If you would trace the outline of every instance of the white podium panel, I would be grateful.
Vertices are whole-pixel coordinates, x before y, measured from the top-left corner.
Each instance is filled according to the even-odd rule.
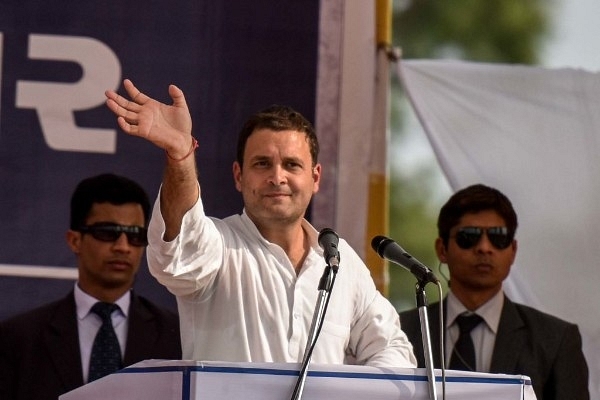
[[[60,396],[59,400],[139,400],[285,400],[291,398],[298,375],[299,364],[259,363],[238,363],[161,360],[146,360]],[[363,399],[372,400],[429,400],[427,377],[424,369],[382,368],[363,366],[313,364],[309,370],[302,398],[308,400],[322,399],[333,400]],[[446,371],[446,400],[477,400],[536,400],[529,377],[520,375],[488,374],[458,371]],[[436,369],[438,398],[442,395],[441,373]]]

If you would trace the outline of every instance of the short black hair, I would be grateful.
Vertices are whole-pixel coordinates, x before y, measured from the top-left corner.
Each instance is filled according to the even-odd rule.
[[[141,205],[144,214],[145,226],[148,224],[150,213],[150,204],[148,196],[144,189],[136,182],[128,178],[110,173],[106,173],[87,178],[81,181],[77,186],[71,198],[70,209],[70,229],[77,230],[84,226],[94,203],[108,203],[116,205],[120,205],[128,203],[136,203]]]
[[[458,191],[452,195],[449,199],[442,207],[440,211],[437,223],[439,237],[443,240],[444,245],[447,247],[451,229],[458,224],[463,215],[488,210],[494,210],[504,219],[508,231],[510,242],[514,239],[518,224],[517,215],[508,197],[497,189],[481,184],[474,184]]]
[[[313,125],[301,114],[288,106],[278,105],[273,105],[251,116],[246,122],[242,128],[238,136],[237,151],[236,160],[242,167],[245,148],[249,136],[255,131],[261,129],[269,129],[275,131],[292,130],[305,133],[309,144],[313,167],[318,162],[319,146],[318,140]]]

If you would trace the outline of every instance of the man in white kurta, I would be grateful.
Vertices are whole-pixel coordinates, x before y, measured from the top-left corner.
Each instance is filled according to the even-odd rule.
[[[159,210],[160,204],[155,206],[148,238],[153,244],[147,252],[151,273],[177,297],[180,318],[184,358],[198,360],[271,362],[298,362],[303,356],[318,294],[318,284],[326,266],[322,251],[317,242],[318,232],[305,220],[302,225],[309,237],[310,249],[298,276],[282,248],[264,239],[245,213],[220,220],[207,217],[203,214],[202,202],[198,202],[184,218],[180,235],[172,242],[162,241],[164,226]],[[414,367],[415,361],[410,343],[399,327],[397,311],[376,289],[368,270],[357,254],[344,240],[339,240],[340,264],[323,327],[312,355],[312,361],[316,363],[353,363],[383,366]]]
[[[160,103],[141,92],[128,79],[124,83],[129,99],[107,90],[107,106],[116,114],[119,125],[126,133],[145,138],[166,151],[166,164],[161,188],[149,227],[148,261],[151,273],[177,297],[181,325],[183,357],[195,360],[265,362],[297,362],[302,361],[326,262],[318,242],[318,232],[303,218],[313,195],[319,191],[321,167],[318,161],[319,144],[313,127],[301,114],[287,106],[273,106],[250,117],[239,134],[236,159],[233,164],[234,183],[244,200],[243,213],[221,220],[208,217],[204,213],[194,151],[199,143],[192,135],[192,122],[183,92],[173,84],[168,88],[173,105]],[[311,358],[316,363],[350,363],[399,367],[416,367],[411,344],[400,327],[398,315],[393,307],[376,289],[367,267],[343,239],[339,243],[340,264],[323,325]]]

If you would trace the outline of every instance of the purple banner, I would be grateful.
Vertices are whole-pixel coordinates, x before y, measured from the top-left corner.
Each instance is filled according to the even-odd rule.
[[[291,105],[314,122],[317,62],[319,0],[191,1],[61,2],[5,0],[0,7],[0,220],[0,265],[5,267],[20,266],[74,267],[75,259],[65,244],[65,233],[68,228],[69,199],[77,183],[83,178],[103,172],[122,174],[140,182],[154,200],[160,183],[164,157],[161,150],[140,139],[129,137],[118,129],[115,118],[104,105],[104,90],[119,88],[123,78],[130,78],[142,91],[164,102],[170,102],[167,92],[169,83],[177,84],[185,92],[194,122],[194,133],[200,144],[197,156],[205,206],[209,214],[220,217],[241,211],[241,197],[234,187],[231,171],[238,129],[250,114],[274,103]],[[0,319],[62,296],[74,285],[72,280],[21,277],[4,274],[0,276]],[[149,276],[144,265],[136,286],[138,292],[160,303],[174,307],[172,296]]]

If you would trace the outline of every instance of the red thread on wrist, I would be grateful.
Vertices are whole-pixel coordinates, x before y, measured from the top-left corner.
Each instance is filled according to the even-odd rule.
[[[192,143],[189,151],[186,155],[181,158],[177,159],[170,156],[168,152],[165,149],[165,152],[168,158],[176,162],[179,162],[184,160],[190,156],[198,147],[198,142],[196,138],[192,136]]]

